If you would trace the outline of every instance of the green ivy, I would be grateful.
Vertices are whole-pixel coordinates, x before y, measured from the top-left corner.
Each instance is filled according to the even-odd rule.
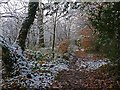
[[[110,2],[112,3],[108,2],[110,3],[100,3],[102,4],[98,6],[100,7],[97,7],[95,11],[89,11],[90,18],[89,19],[92,25],[95,29],[96,30],[94,30],[97,37],[95,42],[95,46],[100,49],[99,50],[100,52],[105,54],[107,57],[108,58],[111,60],[112,64],[114,64],[117,76],[118,75],[120,75],[120,2]]]

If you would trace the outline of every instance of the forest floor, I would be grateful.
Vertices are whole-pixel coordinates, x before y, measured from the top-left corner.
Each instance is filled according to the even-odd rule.
[[[2,66],[1,55],[0,57],[0,85],[2,84],[2,80],[1,82],[2,76]],[[0,89],[1,90],[1,86]]]
[[[16,81],[14,80],[17,80],[13,78],[11,82],[16,82],[15,83],[15,86],[14,83],[11,84],[11,87],[13,87],[13,89],[1,89],[4,90],[119,90],[120,86],[120,81],[116,81],[113,76],[109,74],[107,69],[106,66],[108,64],[105,64],[104,60],[91,60],[82,58],[78,58],[74,56],[68,56],[69,60],[68,58],[69,63],[68,65],[68,69],[66,69],[62,66],[57,67],[57,69],[61,67],[63,71],[59,70],[56,70],[60,73],[56,73],[55,78],[54,80],[49,83],[51,83],[50,86],[49,85],[47,89],[29,89],[20,89],[20,87],[19,88]],[[49,74],[40,74],[43,73],[50,73],[48,72],[38,72],[42,69],[38,70],[36,70],[34,73],[38,75],[39,79],[35,77],[28,77],[29,74],[27,74],[26,78],[20,79],[23,77],[19,78],[16,79],[18,79],[27,81],[34,80],[35,84],[38,83],[36,84],[42,83],[43,80],[45,84],[48,78],[48,83],[51,76],[51,74],[48,75],[50,76],[44,76]],[[45,68],[47,68],[47,64],[43,63]],[[25,65],[28,63],[22,60],[22,62],[26,63]],[[56,64],[54,65],[58,65],[61,63],[59,62],[60,63]],[[43,70],[41,71],[45,71],[47,70]],[[6,87],[8,88],[8,84]],[[62,63],[64,61],[63,59]],[[57,61],[59,61],[58,59]],[[53,70],[55,70],[54,68]],[[18,87],[19,89],[17,89]],[[60,60],[61,62],[61,59]],[[100,67],[101,66],[103,67]]]
[[[75,60],[72,60],[69,66],[69,70],[67,71],[65,70],[60,72],[55,79],[55,80],[52,85],[51,88],[56,90],[119,90],[120,86],[120,81],[115,81],[113,77],[111,77],[108,73],[107,68],[105,68],[105,65],[99,68],[94,70],[90,70],[88,71],[85,66],[85,69],[84,67],[80,68],[76,65],[76,60],[74,63],[73,61]]]

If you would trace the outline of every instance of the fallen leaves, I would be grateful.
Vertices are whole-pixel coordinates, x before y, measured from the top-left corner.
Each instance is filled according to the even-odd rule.
[[[62,88],[66,88],[67,90],[69,87],[69,90],[72,90],[77,88],[85,90],[87,89],[88,90],[88,89],[92,90],[90,89],[95,90],[118,90],[119,88],[119,81],[115,81],[113,77],[110,76],[105,68],[100,68],[96,70],[87,71],[83,70],[85,71],[78,71],[75,69],[73,70],[69,69],[69,71],[63,71],[58,74],[58,77],[60,78],[56,78],[57,82],[61,83]]]
[[[75,52],[75,56],[77,56],[79,58],[85,58],[87,55],[88,54],[84,51],[78,50],[76,51]]]
[[[60,52],[62,54],[66,53],[68,49],[69,45],[69,40],[65,39],[66,40],[61,41],[59,45],[58,52]]]

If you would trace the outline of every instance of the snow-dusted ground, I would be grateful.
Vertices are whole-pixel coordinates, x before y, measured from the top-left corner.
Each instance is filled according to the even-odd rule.
[[[80,60],[77,60],[75,64],[79,67],[77,68],[82,70],[83,69],[89,70],[87,71],[92,70],[93,70],[97,69],[103,65],[107,64],[109,62],[107,62],[103,60],[93,60],[83,61],[79,59]]]
[[[0,84],[2,84],[2,80],[1,82],[2,78],[2,62],[0,57]]]
[[[27,60],[22,53],[22,52],[18,45],[16,44],[15,44],[12,46],[8,44],[4,39],[3,41],[0,37],[0,41],[2,41],[2,46],[7,47],[10,51],[11,55],[13,55],[12,59],[18,61],[13,65],[15,65],[15,69],[20,72],[19,73],[19,74],[14,76],[14,77],[7,80],[9,86],[10,86],[14,83],[15,83],[20,86],[25,87],[29,89],[32,88],[36,88],[41,89],[39,88],[44,88],[51,85],[54,80],[54,78],[57,74],[60,71],[65,70],[69,70],[68,67],[68,63],[69,65],[68,61],[65,60],[61,58],[56,58],[56,60],[51,60],[48,62],[46,61],[45,63],[41,64],[40,65],[39,61]],[[105,64],[106,64],[108,63],[101,61],[103,60],[93,61],[94,60],[90,61],[83,61],[79,59],[78,59],[75,64],[80,68],[78,69],[86,68],[88,70],[92,69],[96,69]],[[3,87],[5,81],[3,79]]]
[[[16,83],[22,85],[20,86],[24,86],[28,88],[42,88],[52,85],[52,83],[54,79],[54,78],[57,74],[59,71],[64,70],[68,70],[68,66],[63,63],[57,63],[57,64],[53,62],[52,64],[52,62],[49,64],[46,63],[46,64],[41,65],[37,62],[29,62],[30,67],[25,67],[24,65],[26,65],[26,62],[23,61],[18,64],[20,65],[24,64],[23,66],[20,66],[20,69],[22,73],[21,74],[21,75],[15,77],[10,79],[9,81],[8,79],[8,83],[10,84],[15,81]],[[43,71],[45,72],[40,72]]]
[[[14,77],[7,80],[9,86],[11,87],[12,83],[17,83],[15,84],[19,85],[23,87],[32,88],[43,88],[52,84],[52,82],[54,79],[54,78],[59,71],[66,69],[68,69],[66,64],[64,64],[65,60],[61,60],[63,61],[62,63],[60,59],[58,60],[54,60],[56,61],[51,60],[51,62],[47,62],[41,65],[39,62],[40,61],[27,60],[22,53],[22,51],[18,45],[16,44],[15,44],[12,46],[7,43],[3,37],[0,37],[0,39],[1,45],[9,50],[11,54],[11,57],[14,63],[14,65],[15,71],[13,73]],[[16,71],[20,72],[18,73],[20,74],[16,74]],[[5,82],[7,82],[3,80],[3,84]],[[14,61],[15,59],[16,61],[15,63]],[[5,88],[4,84],[3,85]]]
[[[1,79],[2,81],[2,49],[0,45],[0,84],[2,83]],[[1,87],[0,89],[1,90]]]

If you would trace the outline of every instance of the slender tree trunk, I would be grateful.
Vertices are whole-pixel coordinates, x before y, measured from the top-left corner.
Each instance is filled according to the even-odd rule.
[[[57,15],[57,11],[55,14],[54,20],[54,24],[53,33],[53,37],[52,50],[52,55],[53,53],[52,57],[54,60],[55,52],[54,51],[55,43],[56,31],[56,23]]]
[[[28,11],[28,15],[25,19],[22,24],[21,31],[20,29],[19,35],[16,42],[21,48],[24,52],[25,46],[25,44],[28,32],[30,28],[33,23],[36,13],[37,8],[38,6],[38,2],[29,2]]]

